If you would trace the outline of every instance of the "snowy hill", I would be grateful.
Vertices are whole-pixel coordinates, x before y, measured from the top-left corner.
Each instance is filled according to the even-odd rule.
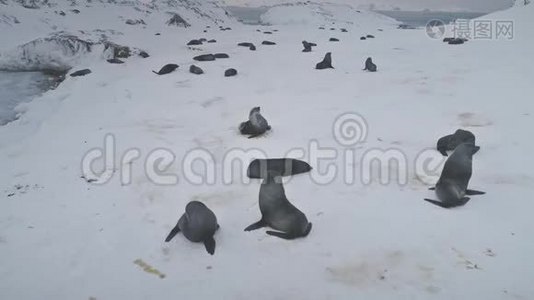
[[[356,9],[349,5],[324,2],[309,2],[301,2],[273,5],[266,13],[262,15],[262,21],[267,24],[280,25],[322,25],[336,23],[343,25],[370,26],[382,26],[385,24],[392,24],[397,22],[383,15],[366,10],[363,11]]]
[[[1,28],[3,62],[24,62],[45,64],[65,55],[56,55],[41,43],[27,44],[63,32],[96,43],[89,54],[66,61],[72,71],[88,68],[93,72],[83,77],[68,77],[55,89],[17,108],[20,118],[0,128],[0,299],[411,299],[530,299],[534,293],[534,276],[532,211],[534,144],[530,141],[534,114],[534,62],[531,58],[534,44],[533,5],[513,8],[490,16],[496,20],[514,20],[516,35],[510,40],[469,41],[462,45],[451,45],[427,37],[425,30],[400,30],[387,18],[352,19],[355,11],[331,6],[279,7],[269,13],[273,26],[243,26],[228,18],[219,6],[195,1],[201,11],[178,8],[175,1],[99,2],[35,2],[39,8],[28,9],[12,1],[0,0]],[[261,154],[271,157],[301,157],[315,167],[311,173],[296,176],[284,185],[289,199],[314,225],[308,237],[289,241],[267,235],[264,229],[246,233],[243,229],[260,218],[258,203],[259,180],[243,181],[240,164],[226,164],[233,154],[245,164]],[[470,187],[488,192],[460,208],[445,210],[422,201],[435,195],[427,189],[436,182],[443,158],[435,149],[437,139],[460,128],[474,132],[481,149],[475,156]],[[169,243],[163,241],[191,200],[201,201],[214,211],[221,227],[215,235],[216,255],[207,254],[202,244],[191,243],[180,234]],[[240,135],[237,127],[257,105],[273,129],[266,135],[252,140]],[[147,59],[133,54],[121,64],[106,63],[103,39],[149,52]],[[170,11],[179,14],[191,27],[166,26]],[[199,62],[192,57],[210,53],[227,53],[230,58]],[[161,77],[151,72],[171,62],[180,65],[176,71]],[[317,70],[313,67],[331,51],[334,69]],[[95,178],[85,176],[84,159],[94,159]],[[364,158],[392,158],[402,163],[374,165]],[[368,56],[379,66],[376,73],[361,71]],[[312,25],[291,25],[286,9]],[[198,38],[214,39],[218,42],[188,47],[186,42]],[[311,53],[302,53],[302,40],[318,43]],[[338,122],[357,115],[355,131]],[[176,175],[179,183],[157,181],[164,175]],[[204,69],[202,76],[189,73],[192,63]],[[223,77],[227,68],[238,69],[237,77]],[[316,25],[328,21],[334,30],[319,30]],[[254,42],[256,51],[236,45],[241,42]],[[127,19],[145,21],[136,25],[126,25]],[[277,45],[261,45],[264,40],[274,41]],[[219,30],[221,22],[233,30]]]

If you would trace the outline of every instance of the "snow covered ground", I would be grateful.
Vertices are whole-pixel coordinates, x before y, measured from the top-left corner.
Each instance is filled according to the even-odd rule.
[[[244,26],[227,19],[233,30],[220,31],[212,21],[198,22],[187,29],[164,26],[164,13],[139,28],[111,22],[115,9],[100,9],[103,21],[90,28],[118,29],[115,41],[147,50],[150,58],[130,57],[120,66],[92,57],[72,69],[91,68],[92,75],[67,79],[58,87],[23,107],[25,112],[19,119],[0,128],[0,186],[0,299],[251,299],[531,299],[534,294],[534,259],[534,227],[531,214],[534,171],[534,144],[530,141],[534,110],[533,95],[534,4],[486,16],[493,20],[514,20],[514,40],[473,40],[455,47],[427,37],[424,30],[398,30],[392,20],[364,13],[366,21],[334,24],[316,16],[310,24],[288,25],[284,20],[273,26]],[[259,219],[258,180],[243,184],[239,171],[225,184],[222,174],[225,155],[237,149],[259,149],[271,157],[281,157],[294,148],[306,149],[305,159],[314,165],[312,176],[298,175],[285,185],[287,196],[314,223],[310,236],[290,242],[266,235],[263,229],[246,233],[242,229]],[[415,165],[420,153],[430,153],[438,138],[459,128],[473,131],[482,150],[474,156],[474,172],[470,186],[488,192],[458,209],[444,210],[424,202],[435,176],[416,176]],[[217,246],[214,256],[207,255],[203,245],[190,243],[180,234],[170,243],[162,242],[190,200],[201,200],[216,213],[221,228],[215,235]],[[363,184],[366,152],[372,150],[395,150],[407,156],[407,182],[399,185],[395,179],[382,185],[374,172],[371,184]],[[113,178],[105,184],[88,183],[82,176],[82,157],[93,148],[103,148],[106,134],[112,134],[116,143]],[[215,183],[196,184],[187,181],[181,162],[195,149],[209,152],[216,164]],[[366,119],[367,135],[355,146],[343,147],[333,133],[337,117],[353,111]],[[163,148],[174,152],[175,160],[165,172],[178,175],[179,184],[163,186],[152,182],[143,169],[152,151]],[[252,107],[258,105],[274,129],[261,139],[245,139],[236,129]],[[0,34],[19,33],[17,37],[7,36],[11,48],[52,32],[51,27],[27,38],[19,35],[32,30],[24,27],[19,31],[3,26]],[[336,159],[312,162],[309,146],[314,142],[339,154]],[[317,182],[318,175],[331,163],[340,170],[327,185]],[[209,62],[194,62],[191,58],[199,54],[225,52],[231,57]],[[318,71],[313,69],[326,52],[332,52],[334,69]],[[161,77],[151,73],[167,63],[178,63],[179,70]],[[218,42],[190,48],[185,45],[191,38],[214,38]],[[380,70],[374,74],[362,71],[364,61],[370,55]],[[135,147],[141,156],[131,163],[121,162],[122,154]],[[319,44],[311,53],[301,53],[303,39]],[[120,172],[126,166],[132,166],[131,183],[124,184]],[[193,62],[206,72],[198,77],[187,72]],[[245,41],[255,42],[257,52],[235,45]],[[224,69],[237,68],[238,77],[224,78]],[[166,276],[143,271],[144,262]],[[351,163],[341,157],[350,150],[357,154]],[[344,171],[353,172],[354,181],[347,185]],[[278,43],[273,46],[260,46],[263,39]],[[369,34],[377,38],[361,41],[360,36]],[[338,37],[341,42],[328,42],[330,37]],[[50,22],[64,19],[54,14]],[[381,171],[397,171],[394,165]],[[327,30],[319,30],[317,24],[324,24]]]

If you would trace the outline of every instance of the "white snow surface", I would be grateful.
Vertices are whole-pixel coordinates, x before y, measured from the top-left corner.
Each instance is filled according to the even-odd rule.
[[[90,18],[64,17],[52,13],[57,7],[32,10],[0,3],[0,8],[20,20],[21,24],[0,24],[3,51],[59,30],[117,30],[117,42],[147,50],[150,58],[129,57],[123,65],[112,65],[99,58],[80,62],[74,69],[89,68],[94,72],[84,77],[67,78],[58,88],[17,109],[24,112],[19,119],[0,128],[0,184],[0,299],[445,299],[532,299],[534,292],[534,235],[533,210],[534,144],[530,139],[534,121],[534,59],[534,5],[518,6],[486,18],[514,20],[514,40],[471,41],[455,47],[427,37],[423,30],[398,30],[387,21],[379,26],[342,25],[350,32],[318,30],[315,25],[240,26],[232,23],[233,31],[220,31],[208,20],[186,29],[166,27],[160,14],[156,23],[143,13],[112,5],[92,3]],[[339,153],[334,163],[342,170],[345,147],[338,144],[331,133],[335,119],[348,111],[363,115],[369,127],[366,140],[353,148],[357,157],[348,167],[356,175],[356,183],[346,184],[341,173],[329,184],[315,183],[309,175],[297,175],[285,185],[287,196],[314,224],[308,237],[291,241],[265,235],[265,229],[245,233],[242,229],[259,219],[258,196],[260,180],[241,184],[239,171],[229,185],[222,182],[220,173],[224,156],[230,149],[260,149],[272,157],[283,157],[291,148],[305,148],[312,140]],[[425,203],[422,198],[434,198],[429,182],[419,179],[410,163],[407,184],[380,184],[376,173],[370,185],[361,183],[361,159],[369,149],[400,149],[411,163],[422,150],[434,148],[438,138],[459,128],[474,131],[481,149],[475,156],[470,188],[487,191],[487,195],[475,196],[463,207],[447,210]],[[118,172],[104,185],[90,184],[80,177],[82,156],[94,147],[102,147],[106,133],[115,135],[118,171],[125,149],[137,148],[142,156],[132,163],[132,184],[122,185]],[[163,241],[191,200],[200,200],[215,212],[221,227],[215,236],[217,247],[214,256],[207,254],[202,244],[189,243],[180,233],[169,244]],[[218,172],[215,184],[194,184],[184,180],[181,163],[187,152],[200,147],[212,153]],[[178,185],[160,186],[150,181],[142,169],[149,152],[159,148],[171,149],[177,157],[167,172],[179,175]],[[250,140],[238,134],[237,127],[253,106],[259,106],[273,129],[266,136]],[[194,62],[192,56],[226,51],[231,58],[207,62]],[[319,71],[313,69],[326,52],[332,52],[334,69]],[[168,63],[180,64],[179,70],[159,77],[151,72]],[[147,272],[133,262],[139,258],[166,275],[163,279]],[[214,38],[219,42],[190,48],[185,45],[191,38]],[[116,15],[147,20],[147,27],[125,25]],[[363,62],[370,55],[378,66],[377,73],[362,72]],[[311,53],[301,53],[303,39],[319,44]],[[205,70],[200,77],[187,72],[192,62]],[[223,71],[231,66],[239,71],[236,77],[224,78]],[[244,41],[255,42],[257,52],[235,45]],[[325,171],[327,161],[314,166],[313,174]],[[374,34],[376,38],[360,42],[360,35]],[[260,46],[265,39],[276,41],[276,46]],[[277,31],[269,36],[255,30],[259,29]],[[339,37],[340,43],[328,42],[329,37]],[[204,26],[211,23],[213,28],[203,34]]]

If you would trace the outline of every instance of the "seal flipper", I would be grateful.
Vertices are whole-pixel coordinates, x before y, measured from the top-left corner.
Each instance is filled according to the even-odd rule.
[[[175,236],[180,232],[180,227],[179,229],[178,223],[171,231],[168,235],[165,240],[165,242],[169,242]]]
[[[465,193],[467,195],[482,195],[486,193],[482,191],[473,190],[469,189],[468,189],[467,189]]]
[[[152,72],[158,75],[161,75],[159,73],[153,70],[152,71]]]
[[[204,240],[204,244],[207,252],[212,255],[213,255],[215,251],[216,243],[212,235]]]
[[[456,203],[446,203],[430,199],[425,198],[424,200],[435,205],[439,206],[443,208],[452,208],[465,205],[470,199],[471,198],[465,197],[461,199]]]
[[[282,232],[274,231],[266,231],[267,234],[281,238],[288,240],[291,240],[296,238],[299,237],[295,235]]]
[[[243,230],[245,231],[249,231],[256,230],[260,228],[266,227],[268,225],[262,220],[264,219],[262,219],[257,222],[250,225]]]

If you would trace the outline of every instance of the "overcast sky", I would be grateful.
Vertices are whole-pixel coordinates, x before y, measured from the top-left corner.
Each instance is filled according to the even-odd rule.
[[[362,4],[376,4],[377,8],[389,8],[398,7],[404,10],[422,10],[426,8],[436,10],[464,10],[486,12],[504,9],[511,6],[513,0],[374,0],[329,0],[324,2],[345,3],[355,6]],[[239,5],[258,6],[265,5],[288,2],[297,2],[292,0],[226,0],[226,3],[230,5]],[[314,0],[314,2],[322,2],[319,0]]]

